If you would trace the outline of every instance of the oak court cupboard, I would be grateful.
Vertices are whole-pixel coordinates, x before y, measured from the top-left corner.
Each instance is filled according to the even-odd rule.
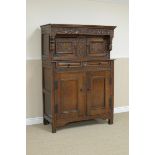
[[[43,98],[43,121],[45,125],[50,123],[52,126],[52,132],[55,133],[57,128],[61,127],[71,122],[94,119],[98,118],[107,119],[109,124],[113,124],[114,98],[114,60],[110,58],[110,52],[112,49],[112,41],[114,33],[115,26],[82,25],[78,25],[52,24],[49,24],[41,26],[41,35],[42,57],[42,76]]]

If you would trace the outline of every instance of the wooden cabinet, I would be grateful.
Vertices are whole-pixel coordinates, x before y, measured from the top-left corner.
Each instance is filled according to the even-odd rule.
[[[110,59],[110,52],[112,48],[112,40],[113,36],[114,26],[106,26],[84,25],[69,25],[51,24],[41,26],[42,38],[42,63],[43,103],[43,110],[44,124],[48,124],[51,123],[52,127],[52,133],[56,132],[56,129],[65,125],[68,123],[73,122],[99,118],[108,119],[108,123],[113,124],[114,91],[114,60]]]

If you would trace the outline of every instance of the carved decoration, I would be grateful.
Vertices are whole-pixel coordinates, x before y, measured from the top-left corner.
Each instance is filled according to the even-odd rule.
[[[104,44],[106,45],[100,45],[106,47],[103,47],[105,53],[107,53],[107,56],[110,58],[109,54],[106,52],[109,51],[109,53],[112,49],[112,46],[113,32],[114,34],[113,29],[116,27],[98,26],[87,26],[73,25],[73,27],[70,25],[62,25],[52,24],[54,25],[49,24],[47,25],[41,26],[42,30],[42,34],[50,34],[49,48],[50,56],[53,57],[56,53],[55,54],[56,48],[56,42],[55,40],[57,35],[67,35],[65,34],[72,35],[84,35],[105,36],[110,36],[110,37],[109,41]],[[86,56],[84,55],[87,54],[81,51],[84,51],[86,47],[84,47],[84,39],[82,43],[79,39],[80,43],[77,48],[75,54],[77,54],[77,52],[80,57]],[[98,53],[100,50],[98,45],[98,47]],[[90,48],[90,47],[87,46],[87,49]],[[90,49],[87,51],[89,52]],[[106,42],[106,39],[105,40]],[[78,45],[78,42],[77,43]]]
[[[54,36],[57,34],[78,34],[93,35],[108,35],[113,36],[113,32],[114,31],[105,29],[89,28],[53,28],[51,32],[51,35]]]

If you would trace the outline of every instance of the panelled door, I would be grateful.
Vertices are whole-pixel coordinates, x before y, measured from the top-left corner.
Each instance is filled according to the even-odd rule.
[[[96,37],[95,36],[93,37],[87,37],[87,56],[90,57],[94,57],[107,56],[105,55],[109,54],[109,45],[110,37],[108,36],[102,36],[98,37],[100,36]]]
[[[86,94],[84,91],[84,79],[85,74],[78,72],[66,72],[62,73],[57,73],[55,79],[55,109],[57,114],[57,118],[66,118],[71,117],[75,118],[85,113],[85,100]]]
[[[54,57],[55,59],[59,58],[63,59],[68,58],[73,58],[77,57],[76,44],[77,38],[75,37],[63,37],[65,38],[61,37],[57,37],[55,40],[55,50]]]
[[[56,37],[55,42],[55,48],[54,57],[55,61],[57,59],[65,60],[72,59],[76,59],[82,57],[86,55],[87,46],[86,45],[86,37],[78,36],[72,36],[68,37]]]
[[[110,94],[111,84],[110,71],[96,71],[94,72],[88,72],[87,75],[87,109],[87,114],[90,115],[101,115],[101,114],[109,112],[110,106]]]

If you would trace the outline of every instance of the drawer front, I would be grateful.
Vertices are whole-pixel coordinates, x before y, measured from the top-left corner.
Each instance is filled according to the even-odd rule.
[[[106,61],[105,62],[101,61],[97,62],[99,61],[95,62],[87,62],[87,66],[101,66],[110,67],[110,62]]]
[[[93,61],[89,62],[84,62],[83,65],[85,67],[104,67],[102,68],[106,67],[104,68],[110,68],[111,66],[111,65],[110,61]]]
[[[90,71],[105,70],[111,70],[111,62],[109,61],[93,61],[77,62],[64,62],[60,61],[62,62],[58,61],[60,62],[56,62],[56,71],[59,72],[71,71],[75,72],[80,71]]]
[[[57,62],[56,64],[56,68],[76,68],[81,67],[81,63],[79,62]]]

